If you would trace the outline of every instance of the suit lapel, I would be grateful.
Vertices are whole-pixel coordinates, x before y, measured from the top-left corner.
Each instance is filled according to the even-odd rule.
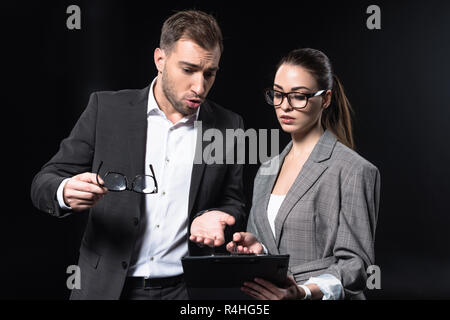
[[[191,182],[189,196],[188,211],[189,217],[193,214],[192,210],[199,190],[200,184],[202,180],[204,171],[206,165],[203,156],[204,151],[208,144],[212,143],[208,141],[203,141],[203,132],[211,128],[215,128],[216,119],[214,118],[212,110],[210,105],[205,101],[201,106],[199,113],[197,125],[197,132],[196,143],[195,158],[192,171],[191,178]],[[209,151],[207,154],[210,155]]]
[[[270,253],[275,254],[279,254],[278,248],[276,244],[276,240],[269,223],[267,212],[268,205],[273,188],[286,155],[292,147],[292,142],[290,142],[285,148],[278,156],[273,158],[267,166],[274,166],[274,168],[278,169],[273,171],[273,174],[267,175],[260,175],[260,185],[264,187],[262,187],[262,201],[261,205],[253,204],[258,212],[255,212],[255,218],[258,222],[257,225],[261,227],[260,237],[262,237],[262,241],[267,248]]]
[[[276,240],[276,246],[279,247],[284,222],[294,206],[300,201],[305,194],[314,184],[329,166],[322,162],[330,158],[336,142],[337,141],[335,137],[330,131],[326,130],[317,143],[294,182],[287,194],[279,210],[275,220]]]
[[[149,88],[148,86],[138,92],[137,98],[130,102],[130,107],[123,120],[127,122],[128,132],[128,142],[130,161],[133,174],[143,174],[145,171],[145,157],[146,147],[147,125],[147,111]]]

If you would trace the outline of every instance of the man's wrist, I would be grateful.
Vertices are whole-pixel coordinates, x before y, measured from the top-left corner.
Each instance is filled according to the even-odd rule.
[[[194,217],[194,219],[202,215],[207,212],[217,210],[214,208],[210,209],[208,209],[199,211]]]
[[[72,208],[65,203],[63,194],[64,188],[66,184],[70,178],[67,178],[62,181],[57,190],[57,194],[56,195],[58,203],[61,209],[66,210],[72,210]]]

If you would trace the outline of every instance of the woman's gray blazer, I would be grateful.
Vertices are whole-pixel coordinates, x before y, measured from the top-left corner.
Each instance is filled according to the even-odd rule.
[[[335,276],[343,285],[346,299],[364,298],[363,291],[366,287],[367,267],[374,264],[374,238],[379,206],[380,184],[380,175],[378,169],[355,152],[338,141],[330,131],[326,130],[316,145],[286,196],[275,219],[276,237],[272,233],[267,216],[267,208],[270,195],[284,159],[292,146],[292,141],[288,144],[281,154],[262,164],[255,178],[252,206],[246,231],[253,232],[265,246],[270,254],[290,254],[289,272],[293,274],[298,284],[302,284],[311,277],[326,273]]]

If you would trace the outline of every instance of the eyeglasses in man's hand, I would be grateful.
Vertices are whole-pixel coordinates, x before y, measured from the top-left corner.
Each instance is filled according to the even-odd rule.
[[[99,173],[101,168],[103,164],[103,161],[101,161],[97,170],[97,176],[96,176],[98,185],[106,187],[108,191],[119,192],[127,190],[145,194],[153,194],[158,192],[158,187],[153,168],[151,164],[149,166],[151,171],[151,175],[137,175],[132,181],[130,187],[127,177],[123,174],[116,172],[109,171],[104,175],[103,179],[104,183],[102,185],[99,180]]]

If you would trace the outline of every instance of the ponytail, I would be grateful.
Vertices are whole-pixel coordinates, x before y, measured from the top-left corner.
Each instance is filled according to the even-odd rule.
[[[322,118],[322,126],[333,133],[341,143],[352,149],[354,148],[354,142],[352,130],[351,116],[353,111],[349,101],[345,94],[343,86],[337,75],[333,74],[333,78],[332,101],[330,106],[323,111]]]

